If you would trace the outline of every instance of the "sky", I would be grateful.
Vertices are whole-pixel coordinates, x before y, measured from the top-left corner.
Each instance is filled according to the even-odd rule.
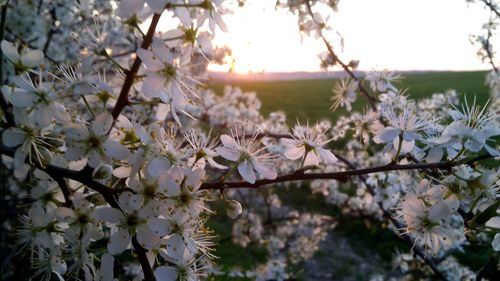
[[[379,69],[402,70],[473,70],[488,69],[488,65],[481,62],[476,55],[477,47],[471,44],[469,38],[470,34],[479,34],[484,23],[488,21],[490,14],[479,4],[467,4],[465,0],[341,0],[336,13],[328,9],[315,9],[324,15],[329,15],[328,23],[335,30],[329,33],[335,48],[342,60],[347,61],[354,59],[360,60],[359,70]],[[325,50],[324,44],[319,40],[299,35],[297,24],[297,16],[282,8],[275,9],[275,0],[247,0],[243,8],[232,6],[233,14],[223,16],[229,30],[226,34],[217,29],[215,40],[216,45],[228,45],[232,50],[235,61],[233,67],[236,73],[266,72],[319,71],[319,60],[317,55]],[[227,71],[231,65],[218,66],[212,65],[209,69],[217,71]],[[338,43],[339,38],[334,32],[340,33],[344,39],[343,53]]]

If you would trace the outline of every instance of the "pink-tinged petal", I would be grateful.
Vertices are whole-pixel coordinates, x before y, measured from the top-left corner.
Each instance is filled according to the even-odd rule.
[[[216,150],[219,155],[224,158],[231,161],[237,161],[240,157],[240,153],[237,151],[224,147],[218,147]]]
[[[183,7],[179,7],[175,9],[174,12],[177,16],[183,25],[187,27],[190,27],[192,23],[190,22],[192,22],[189,11],[187,8]]]
[[[123,217],[123,214],[117,209],[110,207],[104,207],[97,209],[95,212],[95,216],[97,219],[105,221],[114,224],[118,223]]]
[[[321,158],[325,163],[330,164],[335,163],[337,160],[337,158],[330,150],[322,148],[323,147],[317,147],[316,150]]]
[[[305,152],[305,146],[303,145],[298,145],[300,146],[295,145],[291,147],[290,147],[285,151],[284,156],[288,159],[292,160],[296,160],[304,156]]]
[[[166,244],[166,249],[168,256],[172,258],[177,263],[181,263],[179,262],[183,261],[184,255],[186,248],[185,242],[179,234],[175,233],[168,240]]]
[[[58,207],[54,212],[57,219],[64,222],[70,222],[76,218],[75,216],[75,212],[71,209],[66,207]]]
[[[258,162],[256,163],[254,163],[254,167],[257,172],[263,177],[267,179],[275,179],[277,176],[277,171],[273,168]]]
[[[34,94],[22,89],[17,88],[19,89],[14,90],[11,96],[10,95],[10,100],[13,105],[19,107],[30,107],[34,105],[34,100],[35,102],[36,97]]]
[[[42,51],[38,50],[32,50],[21,56],[21,61],[23,65],[29,68],[32,68],[39,65],[43,64],[44,60],[44,55]]]
[[[391,127],[385,127],[380,133],[374,137],[374,142],[377,143],[387,143],[391,142],[399,135],[400,131],[400,129]]]
[[[161,176],[159,182],[159,191],[165,195],[169,197],[177,196],[179,195],[181,190],[180,185],[180,181],[182,180],[176,179],[173,175],[169,174],[168,174]]]
[[[103,148],[106,155],[116,160],[124,160],[128,158],[129,156],[129,151],[127,147],[123,145],[116,141],[108,139],[103,145]]]
[[[166,4],[167,4],[168,0],[146,0],[147,3],[150,8],[156,13],[161,14],[165,8]]]
[[[145,96],[151,98],[155,97],[159,97],[161,92],[165,91],[165,87],[166,79],[163,77],[153,73],[148,73],[148,74],[143,82],[142,86],[142,90]]]
[[[130,213],[139,209],[143,205],[144,199],[142,196],[131,193],[133,192],[125,191],[127,192],[122,192],[119,197],[119,204],[122,209],[129,213]]]
[[[120,229],[120,230],[113,234],[110,239],[107,246],[108,252],[113,255],[115,255],[119,254],[125,250],[129,245],[131,241],[131,237],[128,230],[126,229]]]
[[[157,280],[158,281],[176,281],[178,276],[177,270],[175,268],[164,266],[159,266],[155,271],[155,276]]]
[[[141,141],[143,144],[147,144],[151,142],[151,138],[150,136],[144,128],[144,127],[135,122],[132,122],[132,125],[136,133],[139,137]]]
[[[213,12],[213,16],[216,23],[223,32],[228,32],[228,30],[227,26],[222,17],[220,14],[215,12],[214,14]]]
[[[153,53],[153,52],[140,48],[137,52],[137,54],[144,64],[149,71],[157,71],[162,70],[163,66],[160,61],[156,59]]]
[[[92,122],[92,131],[98,136],[103,136],[107,134],[110,130],[113,125],[114,121],[112,115],[106,112],[104,112],[95,117],[97,118],[93,121]]]
[[[318,155],[313,151],[309,151],[311,152],[308,152],[304,161],[304,166],[319,166],[319,163],[320,159]]]
[[[172,81],[170,84],[169,89],[168,89],[172,98],[172,105],[178,108],[180,108],[186,104],[187,100],[180,85],[177,81]]]
[[[440,220],[445,218],[451,214],[451,210],[450,209],[445,203],[441,202],[439,203],[434,205],[430,208],[429,213],[429,219],[434,222],[439,222]]]
[[[404,140],[403,139],[402,144],[400,154],[406,154],[412,151],[415,146],[415,140],[408,141]]]
[[[54,115],[54,109],[52,109],[47,106],[41,105],[40,104],[35,108],[34,113],[34,115],[33,115],[35,123],[39,128],[43,128],[47,127],[51,124],[53,113]]]
[[[230,149],[235,150],[239,147],[235,139],[232,137],[226,134],[224,134],[220,136],[221,141],[224,146]]]
[[[167,172],[171,167],[170,161],[165,157],[161,156],[157,157],[156,157],[148,164],[147,169],[151,176],[156,177],[157,177]]]
[[[169,55],[170,51],[165,44],[165,42],[160,38],[156,37],[153,39],[152,46],[152,51],[155,57],[164,63],[171,63],[171,62],[168,58],[168,53]]]
[[[165,120],[167,116],[170,111],[170,106],[168,105],[163,103],[159,103],[157,107],[156,118],[156,119],[160,121],[164,121]]]
[[[185,184],[190,187],[194,190],[197,190],[201,184],[202,181],[205,176],[205,170],[201,169],[196,169],[192,171],[188,171],[186,174],[187,177],[186,182]]]
[[[248,182],[253,184],[256,180],[256,176],[253,170],[253,166],[247,161],[245,160],[238,165],[238,170],[243,179]]]
[[[221,169],[227,169],[227,167],[216,162],[211,158],[209,158],[211,157],[207,158],[207,160],[210,166],[214,168]]]
[[[156,218],[153,218],[149,219],[148,224],[149,228],[159,237],[162,237],[168,234],[170,234],[171,230],[170,222],[169,221],[165,219]]]
[[[286,146],[298,146],[301,142],[297,140],[288,138],[281,138],[280,141]]]
[[[113,176],[118,177],[116,178],[122,179],[126,178],[130,176],[130,172],[132,171],[132,168],[127,166],[121,166],[123,167],[119,167],[113,170]]]
[[[430,187],[430,183],[428,179],[425,179],[421,180],[417,187],[416,192],[418,194],[423,194],[428,191]]]
[[[148,250],[152,250],[158,247],[159,247],[161,241],[159,236],[155,235],[155,233],[146,225],[142,225],[138,227],[137,235],[137,239],[140,245],[146,249]]]
[[[118,10],[118,15],[123,18],[127,18],[134,14],[136,14],[140,12],[144,6],[145,0],[122,0],[119,5]]]
[[[114,275],[113,271],[114,265],[114,257],[108,253],[104,253],[101,257],[101,264],[99,272],[100,272],[100,279],[98,280],[105,281],[113,281],[113,277]]]
[[[17,48],[11,43],[5,40],[2,40],[1,44],[1,48],[2,52],[10,61],[14,62],[18,62],[20,59],[20,57]]]
[[[16,147],[22,144],[25,140],[26,136],[22,130],[15,128],[7,128],[9,129],[5,129],[2,133],[2,144],[8,147]]]

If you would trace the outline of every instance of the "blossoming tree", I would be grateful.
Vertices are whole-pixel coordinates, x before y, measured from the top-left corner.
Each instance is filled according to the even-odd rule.
[[[221,97],[205,87],[207,62],[220,62],[228,50],[212,47],[213,33],[226,31],[223,15],[228,12],[222,0],[196,0],[48,1],[2,0],[1,4],[0,113],[3,193],[6,201],[19,202],[20,217],[3,225],[15,235],[14,256],[26,256],[28,272],[14,273],[42,280],[110,280],[131,276],[138,280],[195,280],[233,275],[258,280],[292,280],[294,276],[286,267],[311,257],[328,230],[335,226],[335,217],[295,211],[283,205],[273,191],[295,182],[308,181],[313,191],[322,193],[329,205],[342,207],[345,213],[361,214],[386,223],[411,247],[413,254],[401,253],[395,258],[404,275],[418,273],[445,280],[462,280],[477,277],[493,278],[499,264],[500,222],[498,155],[500,80],[490,40],[500,16],[496,1],[478,1],[493,13],[491,20],[485,27],[486,33],[472,38],[481,45],[479,54],[494,68],[488,78],[493,100],[482,108],[474,101],[460,101],[455,91],[437,95],[414,102],[396,87],[400,75],[387,71],[374,71],[361,78],[355,71],[357,61],[346,62],[336,54],[324,13],[336,11],[337,0],[277,0],[277,6],[298,16],[299,31],[324,42],[326,52],[320,56],[323,68],[340,67],[349,76],[333,86],[332,111],[344,106],[350,113],[352,103],[365,98],[369,105],[364,114],[355,112],[331,124],[326,121],[287,128],[284,112],[274,112],[266,119],[259,113],[260,103],[256,96],[228,86]],[[265,244],[269,253],[267,261],[253,270],[221,269],[214,254],[216,234],[206,224],[214,209],[222,207],[233,221],[232,238],[239,245]],[[483,271],[474,272],[454,260],[453,253],[470,243],[485,245],[491,250]],[[177,28],[164,32],[156,32],[161,17],[177,23]],[[342,192],[341,185],[353,187],[354,193]]]

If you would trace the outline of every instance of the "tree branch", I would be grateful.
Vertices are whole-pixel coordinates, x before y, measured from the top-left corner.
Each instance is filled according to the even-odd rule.
[[[202,184],[201,189],[239,188],[258,188],[262,186],[285,182],[305,180],[330,179],[346,182],[352,176],[357,176],[381,172],[401,170],[419,170],[423,169],[446,170],[450,169],[455,166],[463,164],[471,164],[477,161],[493,158],[491,155],[482,155],[466,161],[459,161],[451,162],[445,161],[430,163],[421,163],[399,164],[392,163],[385,165],[367,168],[357,169],[354,166],[350,166],[351,170],[337,172],[321,173],[304,173],[303,169],[289,174],[281,175],[274,179],[266,179],[258,180],[254,183],[244,182],[246,181],[230,182],[208,182]],[[345,162],[348,160],[342,157],[341,161]]]
[[[491,11],[492,12],[495,14],[496,14],[496,16],[500,18],[500,13],[497,8],[491,0],[481,0]]]
[[[135,77],[140,67],[142,60],[137,56],[134,61],[132,67],[126,73],[125,80],[114,108],[113,107],[112,115],[115,120],[119,115],[125,106],[129,105],[128,95],[134,83]],[[141,45],[141,48],[146,49],[151,45],[155,31],[157,25],[162,14],[158,14],[154,13],[151,23],[144,39]]]

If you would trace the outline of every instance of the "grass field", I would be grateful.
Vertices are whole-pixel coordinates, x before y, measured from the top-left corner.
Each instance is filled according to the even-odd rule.
[[[345,110],[340,108],[333,112],[329,110],[330,105],[331,89],[336,84],[336,79],[327,79],[323,80],[304,80],[282,81],[242,81],[229,83],[229,85],[241,87],[243,91],[255,91],[262,102],[262,115],[267,116],[271,111],[284,110],[287,114],[289,124],[293,124],[298,119],[302,121],[308,120],[313,122],[320,119],[327,118],[334,120],[337,116],[345,114]],[[485,83],[486,72],[433,72],[405,74],[401,82],[396,85],[399,89],[407,89],[407,95],[416,99],[427,97],[434,93],[443,92],[449,89],[455,89],[459,94],[467,96],[470,101],[475,95],[480,103],[485,103],[489,96],[488,89]],[[353,109],[358,111],[366,107],[366,99],[358,94],[358,99],[353,105]],[[217,92],[222,94],[223,84],[215,84],[210,87]]]

